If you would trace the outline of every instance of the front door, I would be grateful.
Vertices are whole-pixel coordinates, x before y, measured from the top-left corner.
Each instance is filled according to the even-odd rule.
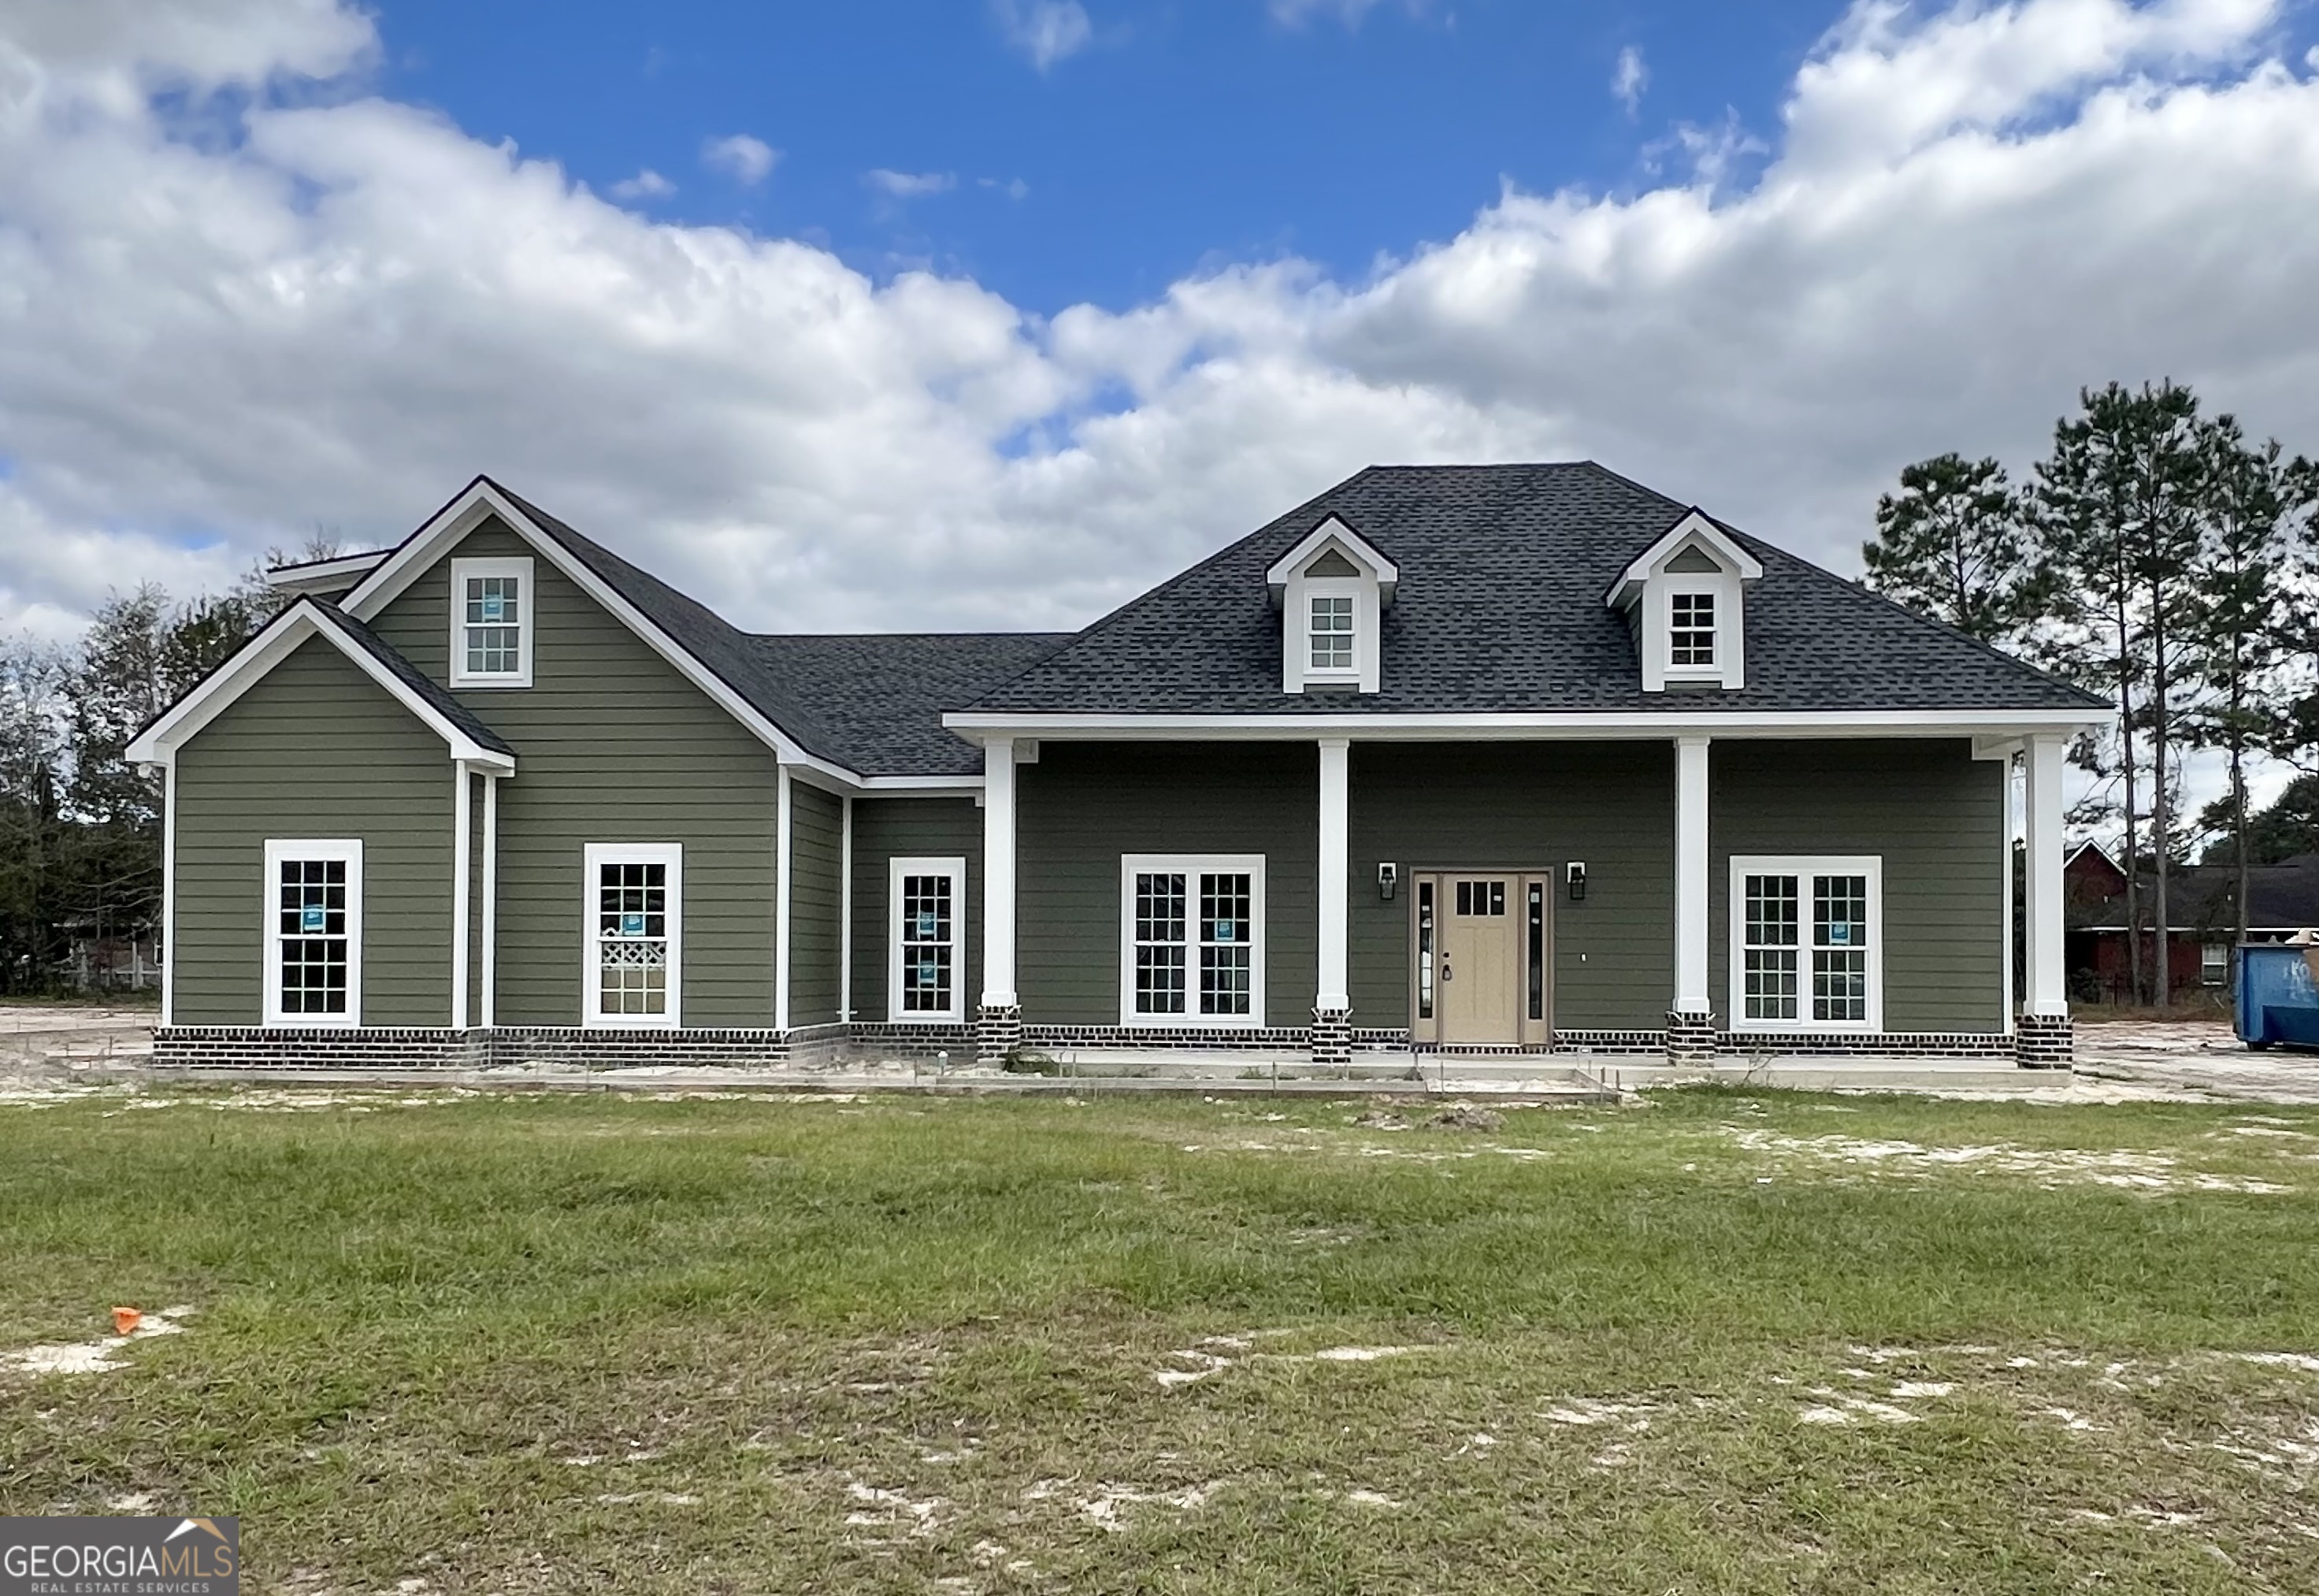
[[[1443,900],[1436,983],[1440,1042],[1455,1045],[1514,1044],[1520,1040],[1522,985],[1520,878],[1515,875],[1444,875],[1439,889]]]

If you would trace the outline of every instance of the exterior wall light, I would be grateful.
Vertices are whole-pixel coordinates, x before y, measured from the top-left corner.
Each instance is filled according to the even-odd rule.
[[[1389,901],[1394,898],[1397,883],[1397,865],[1392,861],[1383,861],[1377,867],[1376,879],[1381,899]]]
[[[1567,896],[1571,901],[1584,901],[1586,896],[1587,876],[1587,865],[1582,861],[1570,861],[1566,866],[1566,879],[1567,886]]]

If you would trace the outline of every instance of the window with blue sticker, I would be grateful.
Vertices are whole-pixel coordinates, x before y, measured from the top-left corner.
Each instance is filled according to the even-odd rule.
[[[900,861],[896,865],[894,921],[898,944],[893,966],[898,984],[891,1007],[898,1019],[952,1019],[961,1014],[959,960],[960,875],[952,861]]]
[[[606,1019],[648,1019],[669,1013],[669,867],[665,862],[633,860],[600,861],[597,867],[597,1013]]]
[[[282,859],[277,867],[278,911],[274,951],[280,996],[279,1011],[285,1020],[300,1016],[346,1016],[348,1011],[351,936],[347,859],[339,858]]]
[[[455,560],[453,605],[455,663],[454,685],[525,685],[528,682],[531,564],[527,558]]]

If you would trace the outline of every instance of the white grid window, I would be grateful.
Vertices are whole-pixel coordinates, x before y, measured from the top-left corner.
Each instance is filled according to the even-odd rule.
[[[1127,1023],[1253,1026],[1263,1023],[1263,858],[1258,855],[1221,857],[1127,856],[1123,860],[1122,1020]]]
[[[673,1025],[679,1023],[681,1005],[681,850],[675,844],[590,844],[585,851],[587,967],[583,974],[585,1023],[593,1025]]]
[[[522,558],[456,559],[452,562],[452,686],[526,686],[530,685],[534,615],[533,561]]]
[[[1778,860],[1735,858],[1732,861],[1733,1011],[1740,1029],[1881,1029],[1881,859],[1864,857]]]
[[[265,940],[264,1023],[288,1026],[351,1026],[360,1022],[362,843],[356,840],[310,841],[268,840],[265,847]]]
[[[894,1023],[961,1022],[963,1018],[965,895],[965,861],[961,858],[895,858],[889,861],[889,1020]]]
[[[1669,664],[1680,668],[1712,668],[1716,663],[1716,598],[1711,592],[1676,592],[1670,594]]]
[[[1310,598],[1309,665],[1313,672],[1349,673],[1355,670],[1355,598],[1349,594],[1340,595],[1316,595]]]

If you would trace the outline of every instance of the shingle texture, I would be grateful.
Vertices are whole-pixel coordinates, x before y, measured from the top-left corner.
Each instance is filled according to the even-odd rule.
[[[743,632],[701,605],[502,487],[501,491],[546,533],[744,699],[812,753],[864,775],[979,775],[980,751],[941,726],[942,712],[962,705],[1069,641],[1069,634],[1027,634],[764,636]]]
[[[304,600],[328,623],[362,648],[473,742],[492,752],[512,755],[512,747],[442,686],[429,678],[367,627],[331,603],[316,598]]]
[[[1370,468],[1145,594],[969,706],[984,711],[1203,714],[1392,713],[1666,709],[1676,695],[1644,693],[1630,630],[1603,598],[1616,578],[1689,508],[1591,463],[1494,466]],[[1683,707],[1705,711],[2099,708],[2100,701],[1762,541],[1727,527],[1764,566],[1746,596],[1746,687],[1681,694]],[[1399,568],[1399,594],[1382,617],[1383,690],[1376,694],[1284,694],[1280,690],[1282,620],[1268,602],[1264,573],[1328,514],[1338,515]]]

